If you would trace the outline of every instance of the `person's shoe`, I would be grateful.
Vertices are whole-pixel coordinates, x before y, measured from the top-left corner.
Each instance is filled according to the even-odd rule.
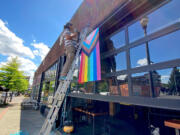
[[[58,79],[61,80],[65,80],[66,78],[66,76],[62,76]]]

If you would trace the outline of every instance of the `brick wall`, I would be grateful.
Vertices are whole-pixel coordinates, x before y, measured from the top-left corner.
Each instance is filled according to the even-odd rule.
[[[49,52],[40,65],[36,71],[34,75],[33,84],[34,85],[40,83],[41,78],[38,77],[43,73],[41,72],[44,72],[45,71],[55,63],[62,54],[63,56],[64,48],[62,45],[60,48],[59,43],[59,37]]]
[[[108,16],[114,10],[125,0],[84,0],[84,1],[79,8],[72,18],[71,21],[78,30],[79,31],[81,31],[88,23],[92,28],[96,26]],[[39,76],[40,76],[42,72],[46,71],[50,66],[54,64],[63,53],[63,47],[60,47],[59,44],[59,37],[49,52],[36,71],[34,77],[33,83],[34,85],[41,82],[39,81]]]
[[[84,0],[84,1],[79,8],[72,18],[71,21],[76,28],[80,31],[86,26],[88,25],[92,28],[93,28],[99,24],[108,16],[120,6],[125,0]]]

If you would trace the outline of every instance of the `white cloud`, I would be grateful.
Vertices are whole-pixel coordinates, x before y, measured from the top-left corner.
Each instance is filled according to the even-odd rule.
[[[16,34],[11,31],[11,29],[10,31],[6,25],[9,23],[5,22],[3,22],[0,18],[0,54],[7,56],[16,56],[34,58],[34,55],[30,48],[24,45],[23,43],[24,41],[20,38],[15,35]]]
[[[141,59],[140,58],[137,62],[138,66],[143,66],[147,65],[147,59],[145,58]]]
[[[19,57],[18,59],[22,65],[21,64],[20,70],[24,71],[26,75],[27,73],[27,76],[30,76],[30,84],[32,84],[34,73],[37,68],[37,67],[34,63],[34,62],[28,59],[22,58],[24,57]]]
[[[7,61],[2,61],[0,62],[0,66],[1,66],[7,62],[10,61],[11,58],[14,57],[18,56],[18,60],[22,63],[22,66],[19,68],[26,73],[26,75],[31,77],[30,80],[30,84],[32,84],[32,81],[34,73],[37,68],[37,67],[34,62],[29,59],[29,58],[34,59],[36,55],[37,56],[40,56],[41,60],[43,60],[45,56],[46,56],[50,49],[49,50],[48,46],[41,42],[40,43],[36,43],[35,37],[32,43],[30,44],[35,48],[33,51],[28,47],[24,45],[24,41],[14,33],[6,26],[8,26],[8,22],[2,21],[0,18],[0,55],[8,56]]]
[[[33,51],[34,55],[38,56],[39,55],[39,51],[37,50],[35,50]]]
[[[34,63],[34,62],[29,59],[24,58],[22,57],[18,57],[18,60],[21,64],[20,70],[23,71],[24,71],[25,75],[30,76],[30,84],[32,84],[32,81],[34,73],[37,68],[37,67]],[[12,58],[13,57],[15,56],[10,56],[7,58],[7,62],[9,62]],[[0,66],[4,64],[6,64],[6,62],[2,62],[1,61]]]
[[[162,75],[161,78],[162,83],[168,83],[170,76],[171,75]]]
[[[37,49],[33,51],[34,55],[42,57],[41,58],[41,60],[43,60],[45,56],[46,56],[50,49],[49,49],[48,45],[46,45],[43,43],[32,43],[31,45],[35,48]]]
[[[120,75],[116,78],[119,80],[126,80],[124,79],[128,76],[126,75]]]
[[[163,75],[162,74],[161,79],[165,79],[171,77],[168,75]]]

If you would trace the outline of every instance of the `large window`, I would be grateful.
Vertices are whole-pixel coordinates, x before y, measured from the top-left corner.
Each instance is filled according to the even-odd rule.
[[[109,42],[113,42],[111,43],[115,49],[119,48],[125,45],[125,34],[124,30],[122,31],[121,31],[117,33],[111,37],[110,38],[109,40],[108,38]]]
[[[55,85],[55,81],[51,81],[49,82],[44,82],[43,85],[42,90],[42,94],[41,98],[43,99],[41,99],[43,103],[47,105],[51,105],[53,100],[54,89]]]
[[[171,68],[160,70],[154,71],[155,74],[153,76],[154,89],[155,91],[156,97],[165,98],[178,98],[180,97],[176,97],[180,95],[180,68],[178,67],[173,67],[175,68]]]
[[[161,7],[154,7],[149,14],[145,12],[138,16],[137,15],[137,19],[132,21],[116,30],[118,31],[109,35],[106,34],[102,35],[100,47],[101,53],[101,66],[102,80],[95,83],[91,82],[80,85],[80,89],[90,93],[95,89],[98,94],[105,95],[128,96],[139,97],[166,98],[177,98],[180,94],[179,80],[179,76],[180,50],[180,20],[179,22],[180,15],[176,12],[179,11],[180,0],[173,0]],[[143,27],[142,18],[146,18],[146,25]]]
[[[127,69],[126,58],[126,54],[127,53],[123,52],[118,54],[115,56],[115,59],[116,71],[124,70]]]
[[[56,63],[50,67],[46,72],[45,70],[45,75],[44,80],[48,81],[53,80],[55,80],[57,68],[57,63]]]
[[[39,85],[35,85],[34,87],[33,85],[32,93],[31,93],[33,97],[34,100],[37,100],[38,99],[39,91]]]
[[[123,31],[118,32],[112,36],[107,36],[111,39],[104,38],[105,45],[106,49],[101,52],[106,52],[102,60],[102,74],[108,74],[107,78],[99,82],[98,81],[99,87],[97,88],[103,92],[102,88],[111,95],[115,95],[128,96],[131,94],[131,96],[156,97],[162,97],[162,95],[166,95],[171,96],[175,94],[178,95],[179,87],[177,83],[179,78],[174,79],[177,81],[170,79],[170,76],[173,76],[172,70],[178,65],[178,61],[180,58],[180,42],[178,37],[180,37],[180,27],[174,29],[174,24],[180,22],[175,20],[179,19],[180,15],[176,13],[178,8],[178,4],[180,4],[178,0],[175,0],[147,15],[148,20],[147,27],[142,27],[139,19],[133,24],[126,26]],[[173,88],[170,88],[170,84],[174,83]],[[161,65],[160,62],[165,62],[165,65]],[[163,69],[166,67],[171,67],[173,68]],[[158,21],[157,18],[158,18],[164,21]],[[150,38],[146,38],[146,36],[150,36]],[[126,43],[125,39],[129,39]],[[130,75],[128,79],[128,74]],[[169,71],[165,72],[162,71]],[[130,80],[130,82],[127,81]]]
[[[134,67],[138,67],[147,65],[146,51],[146,47],[143,43],[143,45],[141,45],[137,47],[133,48],[130,50],[131,66]]]
[[[180,15],[179,13],[177,13],[179,10],[180,1],[178,0],[172,0],[172,1],[160,8],[148,15],[147,15],[149,22],[148,20],[147,30],[147,34],[153,33],[154,32],[175,22],[179,21]],[[132,24],[129,28],[129,36],[130,42],[132,42],[141,38],[144,37],[144,32],[141,25],[139,21],[135,22],[137,23]]]
[[[42,91],[41,100],[44,104],[49,105],[51,105],[52,104],[53,98],[55,87],[55,83],[57,68],[57,63],[56,63],[50,67],[46,72],[45,70],[45,74],[43,82]]]
[[[137,22],[129,27],[129,36],[130,42],[137,40],[143,37],[144,37],[144,32],[139,21],[137,21]]]
[[[151,33],[169,25],[170,24],[175,23],[173,22],[179,21],[180,15],[178,12],[179,10],[180,1],[178,0],[171,0],[169,3],[160,8],[148,15],[148,17],[149,19],[147,32],[150,33]]]
[[[172,60],[180,58],[180,31],[177,31],[175,32],[162,37],[149,42],[150,55],[152,63],[156,63],[165,61]]]
[[[121,96],[129,96],[129,92],[128,83],[128,75],[126,74],[122,75],[117,76],[118,85],[119,87]]]
[[[132,75],[133,92],[133,95],[136,96],[145,96],[150,97],[150,90],[151,92],[150,88],[150,84],[149,75],[146,71],[146,73],[137,73]]]

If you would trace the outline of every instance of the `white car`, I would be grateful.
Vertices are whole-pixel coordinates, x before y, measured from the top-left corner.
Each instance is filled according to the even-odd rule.
[[[2,92],[1,94],[0,92],[0,103],[3,103],[5,99],[6,93],[6,92]],[[7,92],[7,96],[6,101],[7,103],[8,101],[9,96],[10,98],[10,92]]]
[[[0,103],[3,103],[4,102],[6,93],[5,92],[1,92],[3,93],[0,93]]]

